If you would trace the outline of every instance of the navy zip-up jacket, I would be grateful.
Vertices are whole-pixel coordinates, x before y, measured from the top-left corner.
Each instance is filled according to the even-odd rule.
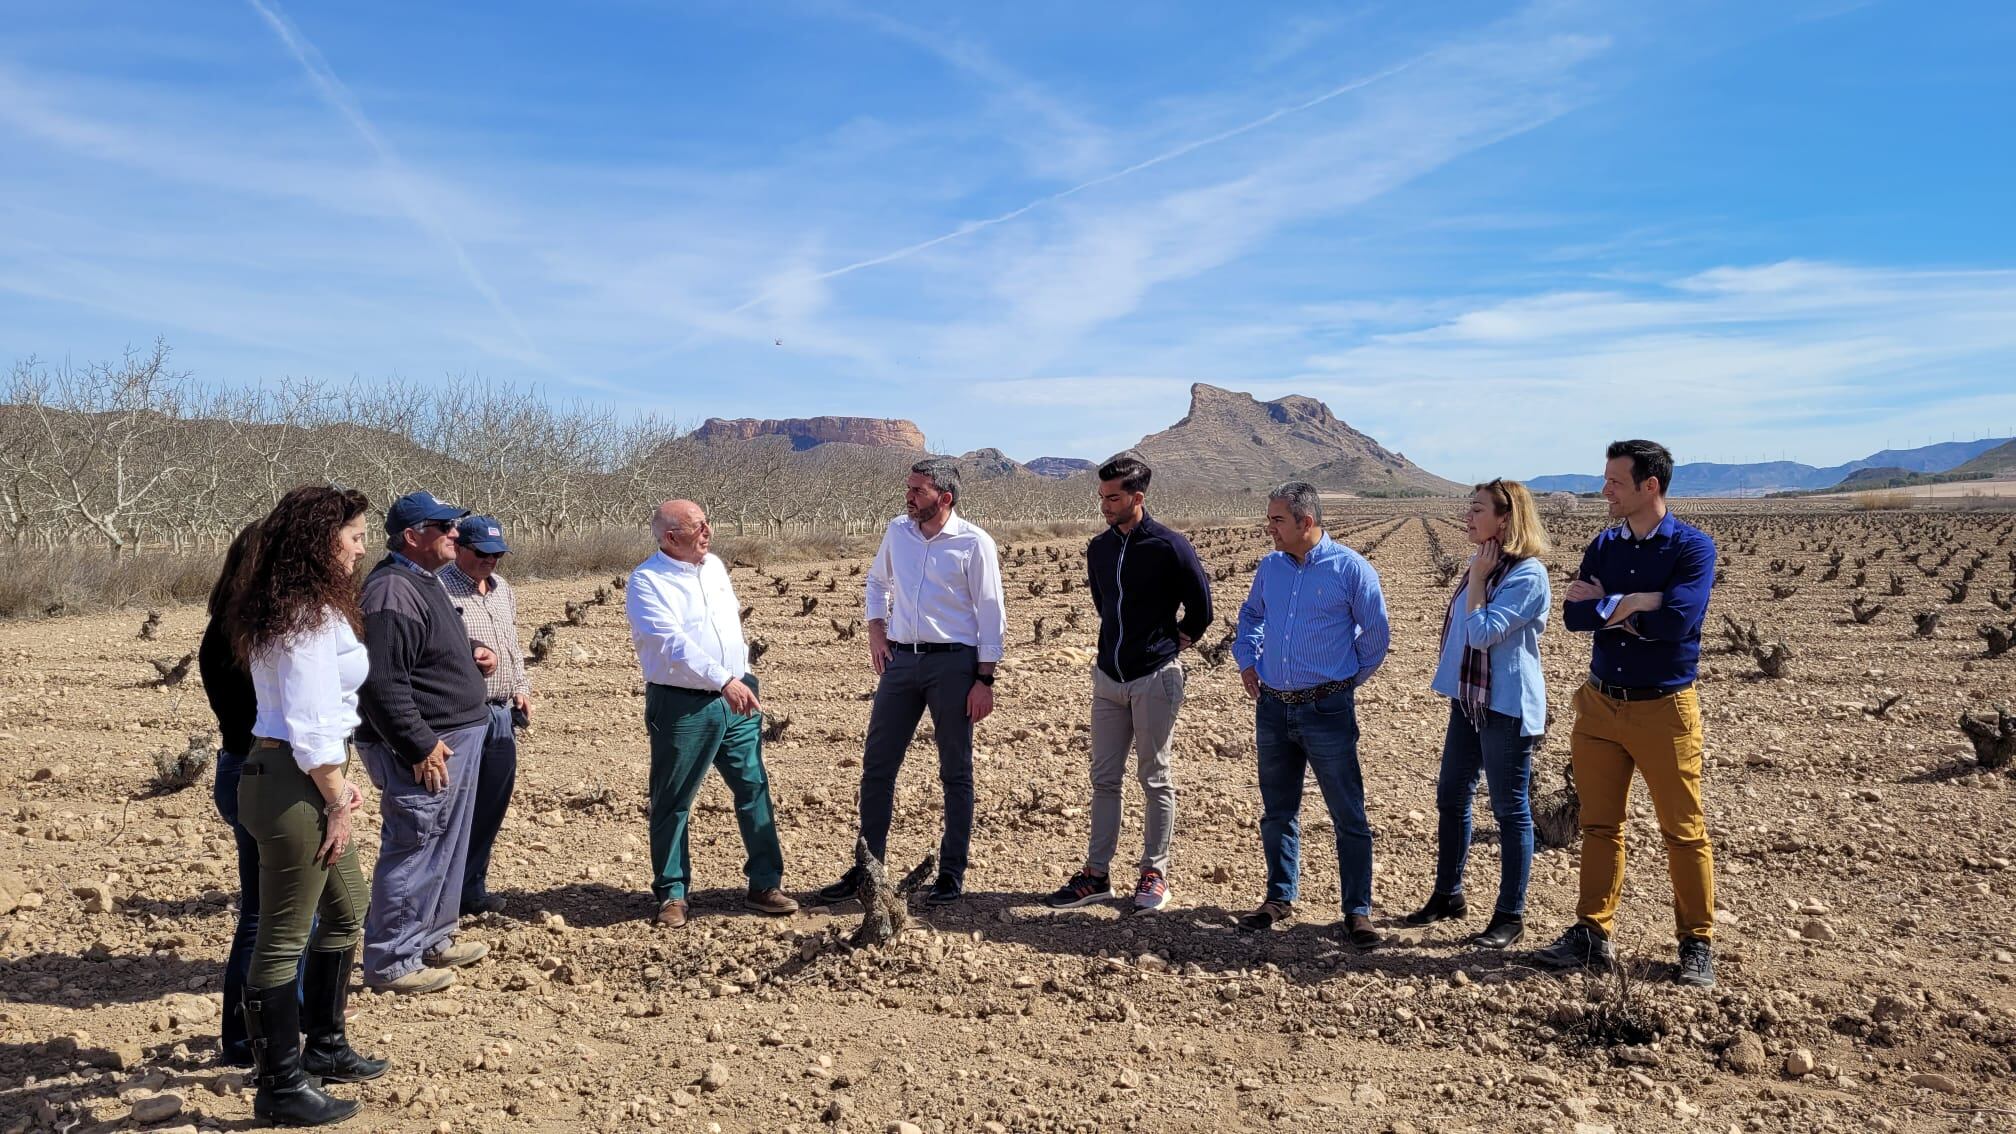
[[[1090,541],[1087,552],[1088,585],[1101,621],[1097,663],[1100,670],[1116,681],[1129,682],[1157,671],[1179,654],[1178,633],[1198,641],[1214,619],[1209,580],[1190,542],[1181,534],[1162,525],[1146,514],[1129,534],[1113,526]]]
[[[1614,686],[1674,690],[1696,680],[1702,633],[1715,572],[1716,552],[1712,537],[1668,513],[1645,539],[1636,539],[1623,521],[1599,533],[1584,554],[1577,577],[1585,581],[1600,580],[1606,594],[1603,598],[1563,603],[1563,624],[1569,631],[1594,633],[1590,675]],[[1661,609],[1634,614],[1615,627],[1604,624],[1622,595],[1635,592],[1661,592]]]

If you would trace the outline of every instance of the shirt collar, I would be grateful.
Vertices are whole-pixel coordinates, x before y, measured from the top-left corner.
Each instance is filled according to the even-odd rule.
[[[672,557],[661,549],[657,552],[655,557],[665,569],[678,573],[687,574],[697,574],[704,568],[706,560],[704,556],[700,564],[689,563]]]
[[[901,519],[917,537],[922,542],[930,542],[935,538],[953,536],[963,533],[967,523],[955,509],[936,537],[926,537],[922,531],[921,526],[905,514]]]
[[[1627,519],[1619,522],[1619,531],[1624,539],[1636,542],[1645,542],[1669,538],[1673,535],[1676,518],[1669,508],[1660,521],[1641,541]]]
[[[439,579],[437,573],[423,568],[399,551],[390,551],[390,558],[398,564],[416,573],[432,579]]]

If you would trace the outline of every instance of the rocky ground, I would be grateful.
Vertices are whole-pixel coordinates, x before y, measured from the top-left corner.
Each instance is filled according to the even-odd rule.
[[[2008,513],[1865,514],[1688,504],[1725,549],[1704,680],[1708,806],[1719,860],[1718,990],[1694,994],[1664,983],[1674,948],[1658,831],[1640,792],[1619,938],[1628,979],[1561,977],[1459,944],[1483,918],[1358,954],[1334,940],[1336,867],[1312,787],[1303,922],[1256,938],[1230,927],[1262,894],[1250,713],[1231,665],[1194,670],[1179,735],[1179,814],[1171,909],[1131,918],[1110,907],[1054,914],[1034,904],[1083,854],[1088,647],[1094,639],[1075,541],[1008,548],[1011,656],[978,743],[979,817],[969,897],[882,949],[852,953],[839,943],[860,918],[854,905],[770,921],[738,910],[740,850],[718,781],[703,794],[695,847],[702,886],[688,931],[655,931],[646,886],[642,699],[617,596],[556,633],[493,878],[510,909],[466,924],[493,952],[450,993],[408,1001],[359,993],[352,1036],[395,1069],[361,1088],[367,1127],[398,1130],[955,1131],[2009,1130],[2016,1121],[2016,874],[2010,870],[2016,779],[1977,767],[1956,718],[2016,694],[2016,652],[1990,659],[1977,625],[2008,622],[2016,525]],[[148,659],[194,649],[202,611],[166,610],[156,641],[138,641],[135,613],[0,624],[0,1130],[244,1127],[252,1121],[242,1076],[213,1065],[222,960],[234,913],[232,845],[200,783],[159,793],[152,754],[210,725],[196,676],[161,690]],[[871,684],[864,639],[837,640],[860,610],[859,562],[733,572],[764,656],[765,703],[791,722],[767,749],[793,889],[816,889],[850,861],[854,791]],[[1394,656],[1360,701],[1382,921],[1421,901],[1432,877],[1433,780],[1446,706],[1426,688],[1446,596],[1436,561],[1463,553],[1453,512],[1361,504],[1338,510],[1331,527],[1381,569],[1395,622]],[[935,842],[939,810],[927,740],[902,781],[892,865],[905,869]],[[1199,534],[1228,623],[1264,545],[1256,528]],[[1575,853],[1553,850],[1537,860],[1529,917],[1538,946],[1572,914]],[[1722,646],[1724,611],[1791,647],[1779,678]],[[1586,667],[1587,642],[1553,629],[1544,647],[1558,713]],[[527,633],[609,580],[524,583]],[[1482,806],[1472,905],[1488,909],[1498,863]],[[1590,507],[1552,521],[1562,544],[1578,548],[1601,520]],[[1566,758],[1566,716],[1543,754],[1545,790]],[[1123,860],[1139,832],[1138,794],[1130,783]],[[1886,607],[1865,624],[1848,613],[1855,595]],[[1922,638],[1912,616],[1936,609],[1943,618]]]

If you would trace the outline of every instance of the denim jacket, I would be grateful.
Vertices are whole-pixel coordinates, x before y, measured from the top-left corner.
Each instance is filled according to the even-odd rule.
[[[1434,692],[1454,699],[1457,695],[1462,652],[1465,647],[1487,649],[1491,676],[1489,709],[1521,720],[1523,736],[1539,736],[1545,729],[1547,710],[1545,681],[1539,650],[1539,637],[1544,632],[1551,604],[1551,585],[1546,567],[1536,558],[1527,558],[1509,569],[1487,604],[1475,611],[1468,611],[1467,580],[1458,589],[1456,616],[1441,653],[1431,686]]]

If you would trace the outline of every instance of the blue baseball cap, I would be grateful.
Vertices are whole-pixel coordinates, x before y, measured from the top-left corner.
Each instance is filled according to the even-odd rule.
[[[472,514],[463,518],[458,525],[458,541],[460,545],[487,554],[503,554],[509,550],[503,535],[501,524],[495,517]]]
[[[467,515],[467,511],[441,502],[428,492],[420,491],[400,497],[391,504],[386,514],[385,527],[388,534],[395,534],[424,524],[458,520]]]

